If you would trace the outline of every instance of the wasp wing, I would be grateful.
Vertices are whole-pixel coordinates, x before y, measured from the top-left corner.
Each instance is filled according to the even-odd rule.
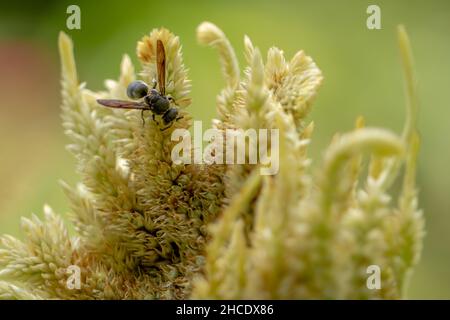
[[[114,108],[129,109],[133,109],[148,110],[150,109],[148,105],[142,102],[128,101],[124,100],[108,99],[98,99],[97,102],[102,105],[108,107]]]
[[[157,39],[157,64],[158,82],[159,90],[161,95],[165,97],[165,77],[166,69],[165,67],[166,59],[164,46],[161,40]]]

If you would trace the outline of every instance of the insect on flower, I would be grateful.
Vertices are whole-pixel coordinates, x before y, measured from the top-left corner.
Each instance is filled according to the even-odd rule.
[[[144,125],[145,123],[143,112],[147,110],[152,111],[152,118],[156,123],[155,115],[161,115],[165,126],[167,127],[160,129],[164,130],[170,127],[173,121],[181,119],[178,115],[178,109],[171,106],[171,103],[175,104],[173,98],[165,95],[165,59],[166,59],[164,46],[161,40],[157,40],[157,81],[153,80],[153,88],[149,90],[149,86],[143,81],[139,80],[131,82],[128,86],[127,90],[127,94],[130,99],[141,101],[132,101],[112,99],[98,99],[97,102],[102,105],[110,108],[133,109],[142,110],[141,115]],[[159,91],[155,89],[158,84]]]

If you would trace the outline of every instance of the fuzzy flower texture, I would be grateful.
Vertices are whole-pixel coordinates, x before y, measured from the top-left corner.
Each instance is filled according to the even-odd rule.
[[[405,299],[406,282],[421,253],[424,228],[422,212],[418,208],[415,175],[419,141],[416,126],[417,92],[408,37],[401,26],[398,30],[399,45],[405,75],[407,106],[405,126],[401,136],[382,128],[365,127],[363,118],[357,118],[355,129],[335,136],[314,171],[307,152],[315,126],[308,115],[323,78],[313,59],[300,50],[290,60],[276,47],[270,48],[265,58],[248,37],[244,37],[246,66],[242,73],[231,45],[221,29],[206,21],[197,28],[198,42],[217,49],[226,85],[217,98],[217,117],[211,125],[222,132],[229,128],[279,129],[279,171],[275,176],[260,175],[261,164],[174,164],[171,159],[171,150],[178,141],[171,141],[171,132],[177,128],[190,128],[192,120],[187,111],[191,87],[183,61],[179,38],[164,28],[154,30],[137,43],[137,54],[142,66],[138,77],[128,56],[123,57],[118,80],[106,80],[104,91],[92,92],[78,79],[71,40],[63,32],[58,39],[62,66],[62,119],[65,132],[70,141],[67,149],[74,154],[78,162],[77,170],[81,180],[77,186],[62,185],[71,204],[70,217],[76,231],[69,233],[62,218],[46,205],[43,220],[35,216],[22,219],[23,241],[7,235],[1,236],[0,259],[0,297],[6,299],[330,299]],[[162,121],[148,121],[143,127],[139,111],[104,108],[95,101],[100,98],[126,99],[126,86],[137,77],[149,83],[156,78],[156,41],[163,41],[166,52],[166,93],[173,97],[183,117],[166,130],[161,131]],[[375,289],[367,285],[371,265],[379,268],[380,286]],[[396,178],[403,180],[401,191],[395,199],[388,194]],[[79,282],[71,283],[78,269]]]

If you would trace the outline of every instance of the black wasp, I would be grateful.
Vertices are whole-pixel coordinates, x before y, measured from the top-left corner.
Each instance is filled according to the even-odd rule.
[[[152,113],[153,120],[155,120],[155,115],[161,115],[164,124],[168,126],[160,130],[164,130],[170,127],[172,121],[180,119],[178,116],[178,109],[174,107],[171,107],[172,98],[165,95],[165,59],[166,59],[164,46],[161,40],[157,40],[157,70],[159,93],[156,89],[156,81],[154,81],[154,85],[151,90],[145,82],[138,80],[130,83],[127,89],[127,93],[128,97],[134,100],[144,99],[140,101],[131,101],[111,99],[98,99],[97,102],[104,106],[113,108],[132,109],[142,110],[141,114],[144,124],[143,112],[147,110],[151,111]]]

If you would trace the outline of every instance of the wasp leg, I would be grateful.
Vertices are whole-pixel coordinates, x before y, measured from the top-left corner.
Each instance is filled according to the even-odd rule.
[[[144,128],[145,124],[144,111],[147,111],[143,109],[142,108],[141,113],[142,125]]]
[[[172,96],[168,95],[167,98],[169,101],[170,102],[174,104],[176,106],[178,106],[175,101],[175,100]]]
[[[159,127],[160,123],[156,120],[155,115],[156,114],[152,113],[152,119]]]
[[[168,126],[165,127],[160,129],[160,131],[164,131],[171,127],[173,123],[172,121]]]
[[[165,127],[160,129],[162,131],[166,130],[172,126],[174,122],[182,119],[184,117],[182,116],[175,118],[169,125]]]

